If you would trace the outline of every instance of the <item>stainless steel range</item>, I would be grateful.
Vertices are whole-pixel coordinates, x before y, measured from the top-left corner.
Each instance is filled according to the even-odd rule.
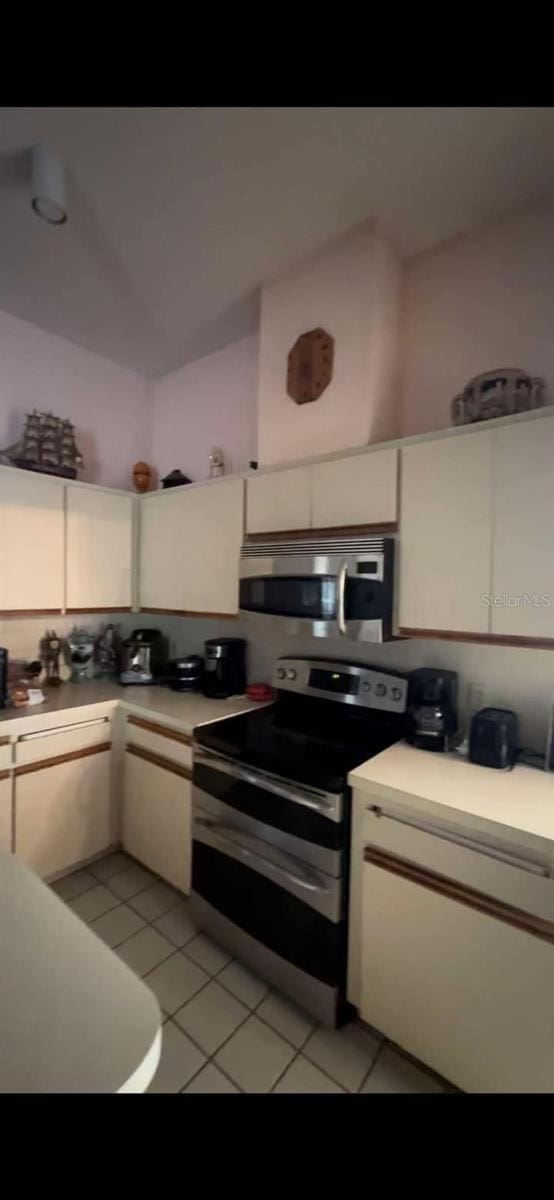
[[[328,1025],[339,1025],[344,1018],[346,977],[350,803],[347,772],[403,737],[406,729],[407,678],[360,663],[318,658],[278,658],[272,679],[278,695],[274,705],[200,727],[196,732],[193,765],[193,814],[192,905],[199,925],[276,987]]]

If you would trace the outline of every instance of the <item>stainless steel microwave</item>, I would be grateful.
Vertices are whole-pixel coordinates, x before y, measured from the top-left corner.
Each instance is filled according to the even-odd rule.
[[[344,638],[354,641],[381,642],[392,637],[392,616],[394,539],[361,537],[305,539],[246,543],[241,550],[239,605],[241,612],[261,614],[280,629],[292,633],[307,633],[315,637]]]

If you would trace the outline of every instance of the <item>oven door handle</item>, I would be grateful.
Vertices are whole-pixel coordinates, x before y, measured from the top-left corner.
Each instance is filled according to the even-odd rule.
[[[332,891],[330,887],[322,885],[307,875],[303,875],[294,870],[288,869],[244,845],[239,838],[244,836],[241,831],[239,837],[230,835],[236,835],[239,831],[235,831],[233,828],[215,820],[195,815],[194,820],[194,827],[200,826],[223,843],[231,847],[233,852],[248,863],[256,859],[294,885],[311,893],[325,895]]]
[[[331,796],[327,798],[324,793],[308,792],[300,785],[290,787],[261,772],[251,771],[241,765],[230,761],[195,744],[194,749],[194,762],[223,772],[238,780],[268,791],[308,808],[325,816],[338,820],[337,809],[337,801],[340,797]]]
[[[348,576],[348,563],[346,559],[341,565],[338,575],[337,588],[337,623],[340,634],[346,637],[347,633],[347,629],[345,612],[346,596],[346,588]]]

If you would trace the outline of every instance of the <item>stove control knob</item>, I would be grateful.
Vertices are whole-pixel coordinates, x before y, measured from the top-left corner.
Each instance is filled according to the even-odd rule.
[[[377,696],[383,697],[386,693],[386,687],[382,682],[376,685],[375,691]]]
[[[288,669],[286,675],[287,673],[287,678],[292,681],[296,679],[297,675],[297,673],[295,669]]]
[[[368,693],[371,689],[371,684],[368,680],[364,680],[362,683],[362,690]]]
[[[278,668],[276,672],[277,678],[282,679],[286,678],[285,677],[285,672],[284,668],[280,667],[281,668]]]
[[[401,697],[401,689],[396,686],[391,689],[391,696],[393,700],[399,700]]]

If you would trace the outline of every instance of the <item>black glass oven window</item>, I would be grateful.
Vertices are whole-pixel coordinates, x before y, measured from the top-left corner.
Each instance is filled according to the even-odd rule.
[[[335,576],[312,576],[287,577],[283,576],[252,577],[240,580],[240,608],[245,610],[289,617],[305,618],[330,621],[335,618],[337,598],[337,581]]]
[[[309,677],[309,685],[313,687],[323,689],[329,692],[344,695],[357,695],[359,688],[359,677],[352,674],[312,668]]]

